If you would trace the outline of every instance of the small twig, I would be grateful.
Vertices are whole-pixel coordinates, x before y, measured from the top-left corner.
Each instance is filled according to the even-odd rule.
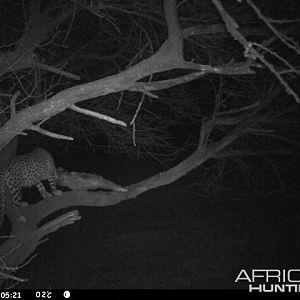
[[[142,89],[144,93],[143,94],[140,102],[139,103],[135,113],[130,123],[131,126],[132,124],[133,130],[132,134],[133,140],[133,144],[136,148],[136,135],[135,137],[136,129],[136,123],[135,123],[138,113],[139,113],[143,103],[146,95],[148,95],[155,98],[157,98],[159,97],[155,95],[146,91],[146,85],[142,85]],[[153,75],[151,75],[149,79],[149,83],[150,83],[153,77]]]
[[[69,140],[73,141],[74,139],[75,138],[71,137],[54,133],[43,129],[36,125],[31,125],[29,129],[40,133],[50,137],[58,139]]]
[[[136,147],[136,126],[135,122],[133,122],[132,127],[132,138],[134,147]]]
[[[145,98],[145,94],[143,94],[142,97],[141,101],[139,103],[135,113],[130,123],[131,126],[134,122],[135,124],[135,121],[139,112],[141,108]]]
[[[289,72],[297,72],[297,71],[294,66],[293,66],[285,59],[279,55],[274,51],[270,49],[267,47],[255,42],[252,42],[252,45],[256,46],[260,48],[269,53],[275,57],[288,67],[290,68]]]
[[[81,80],[80,76],[76,75],[73,74],[66,71],[64,71],[60,69],[45,64],[39,63],[38,66],[41,69],[52,72],[52,73],[59,74],[71,79],[77,80]]]
[[[212,119],[208,121],[206,121],[203,119],[202,118],[202,123],[199,140],[198,147],[198,151],[200,152],[204,152],[208,143],[210,135],[214,127],[215,123],[215,119]]]
[[[249,105],[239,108],[232,109],[227,111],[219,112],[218,111],[217,116],[225,115],[229,114],[233,114],[241,112],[247,110],[251,109],[259,105],[261,103],[258,101],[253,104]]]
[[[16,99],[21,95],[20,91],[18,91],[11,97],[10,101],[11,115],[11,117],[15,116],[16,112],[15,105]]]
[[[142,98],[138,105],[138,106],[134,115],[130,123],[131,126],[132,124],[133,129],[132,134],[133,144],[136,148],[136,139],[135,135],[136,131],[136,126],[135,121],[141,108],[145,98],[146,93],[145,95],[145,92],[142,96]]]
[[[81,108],[75,105],[72,105],[68,108],[77,112],[87,115],[103,120],[109,122],[113,124],[117,124],[122,126],[127,127],[127,124],[124,122],[113,118],[106,115],[102,114],[96,112]]]
[[[13,275],[7,274],[9,273],[0,272],[0,276],[1,276],[7,279],[12,279],[14,281],[20,282],[24,282],[28,280],[28,279],[17,277]]]

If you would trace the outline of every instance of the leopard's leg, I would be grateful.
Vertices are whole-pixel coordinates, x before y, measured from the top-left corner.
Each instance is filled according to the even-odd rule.
[[[56,185],[56,181],[55,177],[50,177],[47,179],[51,188],[53,196],[54,195],[62,195],[63,193],[62,191],[58,190],[57,191]]]
[[[40,183],[36,184],[37,189],[38,189],[42,197],[45,198],[51,196],[52,196],[52,194],[47,192],[42,182],[38,182]]]
[[[14,207],[18,217],[19,217],[20,221],[25,222],[26,220],[26,219],[22,214],[21,216],[20,210],[20,206],[24,206],[22,205],[21,190],[22,189],[19,189],[14,191],[13,191],[11,195],[12,195],[13,204],[13,208]]]

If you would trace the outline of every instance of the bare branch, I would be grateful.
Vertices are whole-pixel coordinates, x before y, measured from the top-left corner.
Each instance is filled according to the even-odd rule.
[[[40,133],[53,138],[65,140],[70,140],[70,141],[74,140],[73,137],[66,136],[54,133],[48,131],[43,129],[40,127],[36,125],[31,125],[29,129]]]
[[[67,78],[73,79],[76,80],[81,80],[80,76],[69,73],[71,72],[64,71],[60,69],[56,68],[55,67],[40,63],[38,63],[37,66],[44,70],[58,74],[65,76]]]
[[[288,83],[282,76],[279,71],[277,71],[273,64],[272,64],[261,54],[253,47],[254,43],[248,41],[238,30],[239,26],[233,17],[231,17],[229,13],[225,10],[223,6],[219,0],[211,0],[219,12],[224,22],[227,29],[233,37],[235,39],[243,46],[245,50],[244,52],[244,56],[251,59],[255,60],[257,59],[263,63],[275,76],[284,87],[287,93],[293,97],[297,103],[300,103],[300,99],[296,92],[292,89]],[[250,5],[251,2],[253,8],[256,8],[251,1],[247,0],[247,3]],[[268,23],[266,19],[264,21]],[[270,23],[269,26],[273,26]],[[272,27],[274,30],[276,28]],[[262,17],[262,15],[259,16]]]
[[[11,117],[15,115],[16,113],[15,104],[16,100],[20,95],[20,91],[17,91],[11,98],[10,104],[11,110]]]
[[[251,0],[246,0],[247,4],[255,11],[258,16],[268,27],[274,34],[274,35],[278,37],[278,39],[282,42],[288,47],[293,50],[298,54],[300,54],[300,50],[299,45],[298,45],[292,40],[279,31],[271,24],[272,20],[264,16],[259,9]],[[278,23],[279,23],[278,19],[277,22]],[[295,22],[295,20],[292,21]]]
[[[85,109],[79,107],[75,105],[71,105],[70,108],[70,109],[80,113],[94,117],[99,119],[102,120],[109,122],[113,124],[121,125],[122,126],[127,127],[127,125],[125,122],[118,120],[115,119],[106,115],[95,112]]]

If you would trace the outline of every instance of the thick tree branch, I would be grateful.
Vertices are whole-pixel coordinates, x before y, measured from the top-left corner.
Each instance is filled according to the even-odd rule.
[[[169,37],[158,50],[155,54],[120,73],[92,82],[80,85],[67,89],[44,101],[21,111],[8,121],[0,130],[0,151],[16,134],[20,134],[25,130],[31,129],[33,124],[41,120],[48,119],[55,115],[60,113],[79,102],[90,99],[126,90],[132,90],[137,81],[150,75],[157,73],[181,68],[185,69],[198,70],[202,76],[202,71],[209,73],[226,74],[230,75],[235,74],[252,74],[251,66],[253,62],[247,62],[240,64],[230,64],[223,66],[216,66],[216,67],[188,62],[183,59],[182,52],[183,39],[177,18],[175,1],[171,0],[165,1],[165,14],[168,26]],[[167,83],[169,87],[173,84],[177,84],[181,82],[174,80]],[[196,72],[195,76],[199,76],[199,72]],[[191,78],[196,78],[192,74]]]
[[[66,173],[60,170],[60,178],[58,182],[68,185],[71,188],[75,186],[77,190],[63,193],[63,196],[54,196],[45,199],[36,204],[27,206],[20,208],[21,215],[25,217],[26,221],[21,222],[19,217],[12,205],[11,201],[7,200],[7,213],[12,223],[13,228],[11,233],[12,237],[0,247],[0,255],[3,259],[3,269],[4,265],[12,267],[17,266],[23,262],[35,249],[45,235],[73,222],[80,219],[77,211],[72,211],[38,228],[41,221],[46,217],[53,213],[62,209],[81,206],[87,206],[100,207],[114,205],[126,200],[134,198],[148,190],[172,183],[199,166],[209,159],[216,157],[225,149],[241,136],[248,133],[249,126],[255,126],[260,119],[255,117],[256,110],[244,113],[240,118],[240,123],[236,125],[234,130],[213,144],[209,144],[210,136],[215,126],[221,118],[214,118],[203,123],[201,129],[198,146],[196,150],[188,157],[176,166],[166,171],[155,175],[149,178],[123,188],[100,177],[98,178],[93,175],[86,175],[78,173]],[[117,191],[107,192],[93,192],[78,189],[95,188],[99,186],[113,188]],[[7,199],[11,197],[6,189]],[[14,249],[9,255],[5,255],[12,249]]]

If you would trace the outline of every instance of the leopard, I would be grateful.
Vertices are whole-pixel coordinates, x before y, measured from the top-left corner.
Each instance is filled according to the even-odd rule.
[[[54,195],[61,195],[62,191],[58,190],[56,186],[57,176],[54,160],[51,154],[43,148],[36,148],[35,150],[29,153],[17,156],[9,160],[0,166],[0,227],[2,226],[6,209],[5,188],[7,188],[10,195],[9,201],[12,201],[12,205],[21,221],[26,221],[25,217],[20,214],[19,207],[29,205],[22,200],[22,188],[36,186],[40,194],[44,198]],[[51,189],[51,193],[47,192],[42,182],[44,180],[48,180]]]

